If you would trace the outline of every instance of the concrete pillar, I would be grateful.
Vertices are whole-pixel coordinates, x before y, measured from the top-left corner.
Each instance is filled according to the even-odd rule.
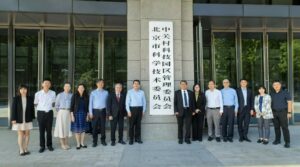
[[[187,80],[191,90],[194,83],[193,38],[193,0],[127,0],[127,15],[128,61],[128,88],[130,88],[134,79],[140,79],[142,88],[145,92],[149,103],[149,64],[149,21],[172,21],[174,28],[174,65],[175,89],[178,89],[179,81],[183,79]],[[172,140],[177,139],[177,125],[175,116],[150,116],[147,109],[146,115],[143,119],[142,124],[142,138],[145,140],[155,140],[168,139]]]

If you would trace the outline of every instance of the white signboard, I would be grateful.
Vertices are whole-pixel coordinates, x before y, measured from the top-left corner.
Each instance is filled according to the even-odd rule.
[[[169,21],[150,21],[149,24],[149,74],[150,104],[150,115],[173,115],[174,113],[174,63],[173,56],[174,58],[173,49],[173,23]]]

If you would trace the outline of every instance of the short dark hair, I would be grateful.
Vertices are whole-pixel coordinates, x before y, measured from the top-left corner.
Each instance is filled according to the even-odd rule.
[[[96,80],[96,84],[100,82],[104,82],[104,79],[101,78]]]
[[[242,78],[241,77],[240,82],[243,81],[249,82],[248,81],[248,80],[244,78]]]
[[[51,83],[51,82],[50,78],[45,78],[44,77],[43,82],[48,81]]]
[[[182,80],[181,79],[180,84],[183,83],[188,84],[186,80]]]
[[[65,82],[64,85],[69,84],[71,87],[71,83],[69,82]]]
[[[140,80],[136,80],[138,79],[134,80],[133,79],[133,84],[136,82],[138,82],[140,86]]]
[[[259,91],[259,89],[261,89],[261,88],[264,89],[265,93],[267,93],[267,90],[266,87],[264,85],[261,85],[258,87],[258,91]],[[259,93],[259,92],[258,93]]]
[[[275,83],[279,83],[282,84],[280,80],[275,80],[274,79],[273,84]]]
[[[21,89],[26,89],[27,91],[27,96],[29,92],[28,90],[28,86],[24,84],[21,84],[18,86],[18,90],[17,95],[21,96],[19,95],[21,95],[20,92]]]

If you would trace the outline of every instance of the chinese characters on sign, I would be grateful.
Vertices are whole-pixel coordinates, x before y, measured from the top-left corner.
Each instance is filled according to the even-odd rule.
[[[150,115],[173,115],[174,113],[173,107],[174,89],[174,75],[173,62],[174,64],[173,57],[173,22],[154,21],[150,21],[149,24],[149,69],[150,75],[149,73],[150,94],[149,99],[150,97]]]

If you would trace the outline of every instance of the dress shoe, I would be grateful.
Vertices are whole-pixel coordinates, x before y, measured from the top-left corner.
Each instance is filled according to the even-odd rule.
[[[143,142],[144,141],[140,140],[135,141],[140,144],[143,144]]]
[[[19,155],[21,156],[25,156],[27,154],[24,152],[21,153],[20,151]]]
[[[133,140],[129,141],[129,145],[133,145],[133,141],[131,141]]]
[[[290,148],[290,143],[285,143],[284,147],[286,148]]]
[[[201,138],[197,140],[200,142],[202,142],[202,138]]]
[[[273,143],[273,145],[276,145],[282,143],[279,141],[275,140]]]
[[[97,147],[97,143],[93,143],[92,147]]]
[[[30,155],[30,152],[28,151],[24,151],[25,155]]]
[[[48,146],[48,150],[50,151],[54,151],[54,148],[52,146]]]
[[[209,136],[208,139],[208,141],[212,141],[213,139],[213,137]]]
[[[45,151],[45,147],[44,149],[43,147],[39,149],[39,153],[43,153]]]
[[[188,144],[191,144],[191,141],[190,140],[186,140],[184,141]]]
[[[117,144],[114,142],[115,141],[111,142],[111,146],[115,146]]]
[[[263,139],[259,139],[258,138],[257,143],[262,143],[263,141]]]
[[[76,147],[77,151],[78,150],[82,148],[79,146]]]
[[[192,141],[196,141],[198,139],[194,139],[193,137]]]
[[[233,139],[232,138],[228,138],[228,141],[232,143],[233,141]]]
[[[179,140],[178,142],[179,144],[183,144],[183,140]]]
[[[250,139],[246,137],[247,138],[244,138],[245,141],[250,142],[252,141]]]
[[[104,146],[106,146],[108,144],[104,141],[103,141],[100,143]]]
[[[127,143],[125,142],[122,140],[121,139],[118,143],[125,145]]]
[[[227,138],[225,137],[223,137],[223,141],[226,142],[227,142]]]
[[[87,146],[85,145],[80,145],[81,148],[87,148]]]
[[[267,140],[263,140],[262,144],[263,143],[265,145],[266,145],[270,142]]]
[[[239,140],[239,142],[243,142],[244,138],[242,137],[240,137]]]
[[[221,141],[220,137],[216,137],[216,141],[219,142]]]

